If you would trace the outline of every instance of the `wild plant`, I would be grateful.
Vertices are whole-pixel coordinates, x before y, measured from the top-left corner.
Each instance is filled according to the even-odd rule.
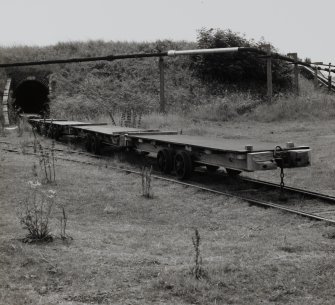
[[[38,145],[39,141],[36,134],[35,128],[32,128],[32,133],[34,138],[33,143],[33,151],[36,155],[38,149]]]
[[[201,242],[200,234],[197,228],[194,231],[194,236],[192,236],[192,243],[194,248],[195,254],[194,261],[194,265],[191,269],[192,276],[193,274],[195,278],[196,279],[198,280],[205,277],[206,276],[206,272],[203,267],[202,263],[202,259],[200,251],[200,240]]]
[[[5,127],[3,122],[1,120],[0,122],[0,137],[6,137]]]
[[[56,162],[55,153],[55,143],[53,140],[51,146],[49,149],[43,147],[41,143],[39,141],[37,144],[38,151],[39,157],[39,162],[41,169],[44,174],[44,178],[42,181],[45,183],[51,183],[56,181],[56,177],[55,160]]]
[[[18,137],[22,137],[24,132],[24,126],[23,126],[24,124],[23,119],[19,117],[17,121],[17,135]]]
[[[66,233],[67,224],[67,220],[68,220],[64,204],[59,204],[58,206],[60,209],[60,215],[59,219],[60,227],[60,238],[63,240],[72,239],[72,237]]]
[[[153,195],[151,182],[152,166],[150,166],[150,168],[146,166],[143,166],[141,171],[142,185],[142,195],[146,198],[153,198]]]
[[[39,179],[38,167],[35,162],[32,167],[32,180],[28,181],[29,189],[27,194],[23,200],[19,202],[18,213],[18,218],[23,227],[28,230],[28,233],[24,239],[23,242],[48,241],[52,241],[54,237],[51,233],[51,222],[52,216],[56,213],[60,225],[59,236],[62,240],[72,239],[72,237],[66,233],[68,219],[64,204],[56,202],[56,191],[51,189],[47,190],[44,188]]]
[[[5,127],[5,121],[2,113],[2,109],[0,109],[0,137],[4,137],[6,136]]]
[[[25,138],[22,139],[19,143],[20,148],[22,153],[25,154],[27,153],[27,149],[29,148],[30,143],[31,143],[29,139],[25,137]]]
[[[28,195],[20,202],[18,212],[19,221],[28,232],[24,240],[25,242],[46,241],[52,241],[53,239],[52,235],[51,235],[49,226],[52,209],[54,205],[56,192],[53,190],[43,190],[40,183],[36,178],[32,181],[28,181],[29,188]]]

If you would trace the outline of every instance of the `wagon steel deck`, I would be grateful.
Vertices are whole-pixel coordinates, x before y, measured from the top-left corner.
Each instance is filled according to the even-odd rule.
[[[64,135],[68,135],[72,134],[72,129],[70,129],[74,126],[93,126],[108,125],[105,123],[94,123],[75,121],[71,121],[59,119],[40,119],[34,118],[28,120],[33,127],[39,132],[43,134],[51,137],[57,139],[62,136]]]
[[[255,152],[259,152],[272,150],[273,151],[276,146],[274,143],[254,141],[249,140],[247,141],[236,139],[232,139],[218,138],[197,136],[181,135],[155,135],[149,134],[147,135],[129,135],[129,138],[136,139],[141,142],[146,141],[154,141],[158,143],[166,143],[175,145],[186,146],[197,148],[206,148],[214,151],[229,152],[233,152],[246,153],[251,151]],[[308,146],[300,146],[299,149],[304,148],[304,149],[308,149]],[[286,143],[285,145],[281,145],[281,147],[286,147]],[[299,148],[291,148],[293,149],[297,149]]]

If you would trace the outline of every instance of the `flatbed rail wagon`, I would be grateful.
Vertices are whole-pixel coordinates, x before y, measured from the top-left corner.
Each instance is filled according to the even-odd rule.
[[[229,175],[236,175],[243,171],[251,171],[268,170],[310,166],[310,148],[306,146],[295,146],[293,142],[288,142],[284,145],[275,145],[271,143],[255,141],[249,144],[244,143],[240,140],[235,139],[213,138],[197,136],[182,135],[175,131],[163,131],[151,129],[143,129],[108,125],[104,123],[90,123],[62,120],[29,118],[30,124],[39,132],[57,139],[64,135],[72,135],[83,139],[88,150],[95,153],[99,153],[103,145],[108,145],[118,149],[135,150],[144,153],[150,153],[156,156],[159,169],[164,173],[174,172],[179,179],[186,179],[190,177],[194,168],[198,166],[206,166],[209,171],[224,167]]]

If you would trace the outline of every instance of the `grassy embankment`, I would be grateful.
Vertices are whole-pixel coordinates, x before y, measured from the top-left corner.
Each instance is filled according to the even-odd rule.
[[[110,170],[105,162],[93,166],[71,163],[59,159],[56,164],[56,183],[42,186],[46,189],[53,188],[56,192],[56,201],[65,205],[68,218],[67,232],[74,239],[63,241],[58,238],[47,244],[24,244],[19,240],[26,235],[19,223],[16,212],[20,202],[26,197],[29,191],[27,181],[32,179],[32,165],[38,162],[38,158],[22,154],[18,155],[1,151],[0,184],[1,201],[0,304],[158,304],[302,304],[334,304],[334,251],[333,228],[314,222],[270,209],[266,210],[223,196],[217,196],[165,182],[153,181],[153,199],[147,199],[141,196],[141,177]],[[331,160],[334,150],[334,138],[322,136],[327,129],[334,133],[335,127],[325,123],[311,126],[306,123],[278,123],[272,131],[264,129],[269,123],[238,124],[228,122],[221,125],[224,133],[229,136],[278,141],[295,135],[305,142],[312,137],[314,152],[319,158],[312,168],[291,171],[288,178],[290,182],[332,193],[333,182],[330,178],[334,170]],[[206,277],[196,280],[190,271],[193,266],[194,252],[191,239],[195,227],[199,230],[201,238],[200,248]],[[20,138],[13,133],[0,140],[21,144],[22,149],[35,139],[27,132]],[[53,212],[50,223],[51,233],[59,235],[59,214]],[[50,140],[40,139],[45,146],[50,146]],[[85,161],[88,157],[71,157]]]
[[[166,100],[166,106],[168,114],[178,117],[174,120],[208,121],[248,120],[266,122],[285,120],[297,120],[332,119],[334,115],[333,106],[334,98],[322,90],[315,91],[311,82],[301,78],[300,82],[301,92],[299,98],[291,94],[288,87],[283,92],[276,86],[274,102],[269,105],[264,98],[266,81],[258,80],[257,86],[250,84],[249,88],[245,92],[240,88],[248,88],[246,81],[237,84],[218,80],[207,74],[200,76],[198,59],[187,56],[165,58]],[[107,62],[98,62],[81,64],[55,65],[30,68],[22,68],[1,70],[0,83],[3,87],[7,75],[17,75],[21,72],[46,70],[51,73],[51,82],[54,91],[50,97],[51,116],[73,119],[91,120],[112,115],[117,117],[119,113],[131,107],[137,114],[144,114],[154,118],[159,106],[159,75],[157,59],[149,58]],[[0,62],[26,61],[59,58],[102,56],[112,54],[147,52],[156,52],[160,50],[177,49],[188,49],[202,46],[203,42],[199,39],[198,43],[179,41],[180,42],[162,41],[137,43],[121,42],[107,42],[97,41],[60,43],[56,45],[47,47],[16,47],[0,49]],[[230,71],[234,66],[238,70],[249,63],[237,58],[231,58],[227,64]],[[241,39],[233,33],[221,33],[218,39],[228,38],[243,43]],[[208,40],[215,40],[212,32]],[[167,121],[171,117],[159,119]]]

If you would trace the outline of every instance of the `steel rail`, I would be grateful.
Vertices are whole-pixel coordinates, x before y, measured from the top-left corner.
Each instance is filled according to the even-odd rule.
[[[283,189],[292,192],[303,195],[306,195],[310,197],[323,200],[331,203],[335,203],[335,196],[325,194],[294,187],[288,186],[284,186]],[[274,187],[278,189],[282,188],[279,184],[272,182],[256,179],[244,176],[238,176],[235,178],[244,181],[255,183],[261,185]],[[70,150],[57,148],[53,148],[54,150],[58,152],[62,152],[68,154],[76,154],[85,156],[97,159],[104,160],[103,158],[94,154],[89,153],[85,151]],[[15,148],[15,144],[5,141],[0,141],[0,144],[4,144],[14,146]],[[35,146],[33,145],[28,145],[26,146],[32,148]],[[50,146],[45,148],[50,149]]]
[[[102,159],[99,156],[83,151],[70,150],[57,148],[53,148],[54,151],[63,152],[69,154],[75,154],[88,156],[93,158]],[[8,145],[15,146],[15,144],[5,141],[0,141],[0,144],[4,144]],[[31,144],[28,145],[25,146],[27,147],[32,148],[35,146]],[[49,147],[44,147],[47,149],[52,149]]]
[[[285,206],[270,202],[267,202],[238,195],[226,192],[219,191],[214,189],[174,179],[156,175],[152,175],[153,178],[164,181],[178,184],[187,187],[191,187],[203,191],[232,198],[236,198],[243,201],[247,202],[251,204],[268,208],[274,208],[286,212],[297,215],[314,220],[326,222],[330,224],[335,225],[335,220],[334,220],[314,214],[290,208]],[[94,162],[84,161],[65,158],[56,156],[56,158],[60,160],[77,163],[96,166],[101,165]],[[106,166],[109,168],[121,172],[130,173],[138,175],[142,175],[141,172],[130,169],[126,169],[115,166]],[[23,153],[16,149],[10,149],[0,148],[5,151],[12,152],[19,154]],[[24,154],[28,155],[39,156],[39,153],[26,153]]]
[[[335,203],[335,196],[325,194],[316,192],[294,187],[288,186],[284,186],[283,189],[288,191],[318,199],[322,199],[323,200],[331,203]],[[237,178],[243,181],[244,181],[256,183],[262,185],[274,187],[278,189],[282,187],[279,184],[262,180],[255,179],[243,176],[241,176]]]

